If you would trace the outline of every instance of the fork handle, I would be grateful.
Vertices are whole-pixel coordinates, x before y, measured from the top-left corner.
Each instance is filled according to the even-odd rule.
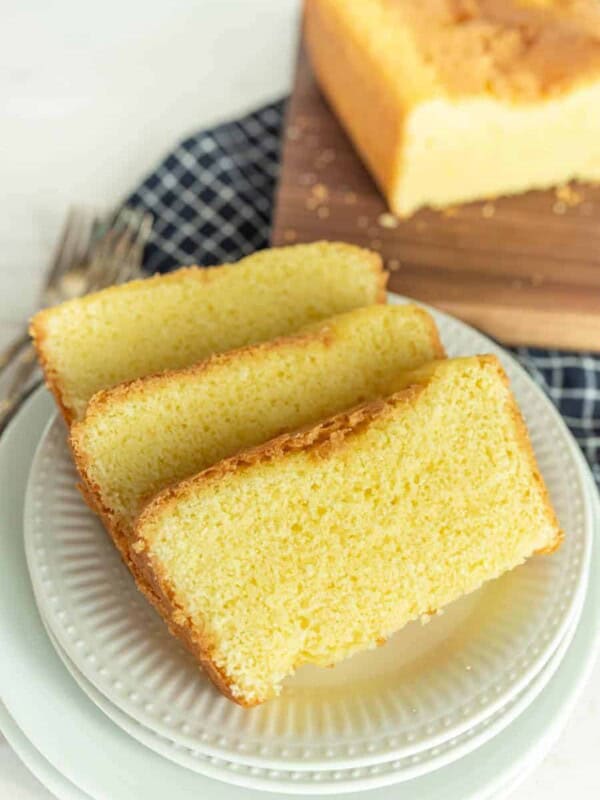
[[[27,394],[28,388],[28,383],[37,366],[33,344],[30,342],[20,355],[14,374],[5,397],[0,402],[0,434],[2,432],[12,417],[15,411]]]
[[[0,372],[2,372],[28,342],[30,340],[29,333],[25,327],[9,344],[5,349],[0,352]]]

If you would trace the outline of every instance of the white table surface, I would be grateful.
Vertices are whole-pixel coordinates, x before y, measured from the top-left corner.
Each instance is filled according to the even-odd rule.
[[[197,129],[236,116],[284,94],[290,86],[298,17],[298,0],[106,0],[94,4],[68,0],[3,0],[0,33],[0,347],[35,308],[38,287],[70,202],[112,206],[131,189],[178,140]],[[511,795],[511,800],[592,800],[600,795],[600,667],[599,663],[560,741],[540,768]],[[29,774],[4,740],[0,740],[0,798],[15,800],[43,800],[51,795]]]

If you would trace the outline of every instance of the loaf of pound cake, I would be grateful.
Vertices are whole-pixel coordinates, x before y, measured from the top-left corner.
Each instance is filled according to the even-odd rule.
[[[277,435],[320,420],[362,402],[392,392],[399,373],[443,357],[444,353],[434,321],[426,311],[414,305],[371,305],[314,324],[298,334],[217,355],[193,367],[143,378],[97,393],[89,403],[84,418],[71,426],[70,440],[75,462],[81,476],[83,492],[92,508],[100,514],[125,560],[128,562],[132,523],[146,501],[160,490],[250,446],[261,444]]]
[[[260,251],[237,263],[213,268],[186,268],[167,274],[116,286],[39,312],[29,326],[47,382],[68,423],[81,418],[92,395],[115,384],[165,370],[189,366],[212,354],[285,335],[305,325],[352,309],[385,301],[385,274],[378,254],[350,245],[328,241]]]
[[[497,358],[485,356],[434,362],[399,378],[396,393],[234,456],[158,495],[143,511],[135,528],[134,565],[171,630],[186,642],[223,694],[248,707],[279,694],[283,680],[302,664],[331,665],[354,653],[375,646],[410,621],[442,607],[523,562],[534,553],[551,551],[559,545],[562,535],[534,457],[528,434]]]
[[[458,203],[553,186],[572,180],[600,182],[600,4],[595,0],[305,0],[306,43],[316,76],[325,94],[397,215],[408,216],[422,206],[442,207]]]

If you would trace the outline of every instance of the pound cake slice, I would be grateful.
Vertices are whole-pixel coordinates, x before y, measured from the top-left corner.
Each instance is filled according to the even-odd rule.
[[[426,311],[414,305],[398,306],[374,305],[335,316],[293,336],[221,354],[188,369],[167,372],[116,387],[93,396],[83,420],[72,425],[70,439],[74,458],[83,482],[83,491],[91,506],[100,513],[126,561],[131,526],[146,500],[162,489],[248,447],[258,445],[284,432],[318,421],[364,401],[392,392],[398,373],[444,356],[434,321]]]
[[[182,637],[221,691],[241,705],[255,705],[279,693],[283,679],[304,663],[332,665],[357,651],[373,647],[414,618],[430,613],[518,565],[535,552],[555,550],[562,535],[533,455],[528,435],[499,362],[492,355],[435,362],[401,377],[397,393],[334,417],[307,430],[283,436],[224,461],[158,495],[141,514],[136,527],[135,568],[152,590],[151,596],[173,632]]]
[[[213,268],[184,268],[173,273],[117,286],[39,312],[29,326],[47,382],[68,423],[81,418],[91,395],[118,383],[167,369],[189,366],[213,354],[288,334],[309,323],[359,307],[385,301],[385,274],[378,254],[350,245],[328,241],[261,251],[237,263]]]
[[[573,179],[600,182],[600,4],[597,0],[305,0],[306,44],[320,85],[381,188],[394,212],[403,217],[426,205],[436,207],[553,186]]]

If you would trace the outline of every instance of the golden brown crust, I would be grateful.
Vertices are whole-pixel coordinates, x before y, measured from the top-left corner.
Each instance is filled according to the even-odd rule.
[[[554,553],[559,549],[563,542],[565,537],[564,531],[561,529],[559,529],[553,542],[549,544],[544,547],[540,548],[535,551],[535,555],[550,555]],[[553,509],[551,509],[553,514]]]
[[[556,532],[554,541],[537,550],[535,554],[551,554],[558,550],[564,539],[564,532],[561,527],[551,502],[548,489],[539,469],[535,456],[527,427],[521,412],[512,393],[509,396],[510,410],[522,449],[526,456],[534,478],[540,490],[548,521]],[[508,379],[502,370],[507,382],[508,384]]]
[[[78,488],[88,506],[101,518],[108,532],[115,544],[127,566],[130,566],[129,549],[129,532],[123,523],[118,521],[118,517],[110,507],[105,502],[100,487],[91,476],[89,468],[91,461],[88,455],[82,447],[78,436],[74,435],[77,424],[76,422],[69,432],[68,441],[74,463],[81,479]]]
[[[132,560],[130,553],[130,535],[128,530],[120,526],[111,514],[98,503],[98,493],[89,491],[86,486],[80,484],[78,487],[86,503],[102,520],[106,531],[112,540],[133,577],[138,589],[154,607],[166,623],[171,634],[181,640],[191,654],[195,657],[219,691],[230,699],[244,706],[252,706],[256,703],[247,703],[233,695],[230,684],[226,677],[209,658],[210,647],[206,641],[201,646],[196,639],[198,633],[191,626],[175,621],[182,618],[183,612],[176,605],[173,599],[163,592],[155,577],[154,572],[146,567],[144,553]]]
[[[194,266],[184,267],[166,274],[155,275],[123,284],[108,287],[98,292],[68,301],[64,304],[85,304],[100,296],[109,297],[116,293],[121,295],[143,286],[147,288],[155,284],[174,283],[190,277],[205,284],[215,280],[231,267],[253,259],[260,259],[268,251],[259,251],[233,264],[226,264],[210,268]],[[60,377],[48,355],[46,342],[47,336],[47,320],[59,306],[40,310],[30,321],[29,330],[34,343],[39,362],[42,368],[46,384],[53,395],[64,418],[69,426],[77,419],[78,415],[75,409],[69,406]],[[322,245],[352,254],[360,254],[375,277],[376,290],[374,303],[385,303],[388,274],[383,268],[383,263],[379,254],[354,245],[341,242],[327,242],[323,241],[309,244],[302,244],[276,249],[280,251],[288,251]]]
[[[480,362],[494,365],[505,385],[509,390],[507,401],[517,434],[517,439],[528,461],[534,480],[538,485],[549,523],[556,532],[555,540],[544,547],[537,550],[535,554],[551,554],[559,548],[564,538],[564,534],[552,505],[547,487],[539,469],[527,427],[519,407],[510,389],[510,381],[498,358],[493,355],[478,356]]]
[[[596,0],[445,0],[415,0],[401,5],[395,0],[384,0],[391,11],[390,23],[395,15],[409,26],[423,59],[432,64],[440,82],[450,96],[489,95],[517,103],[528,103],[562,95],[584,83],[597,80],[600,76],[600,9]]]
[[[380,74],[377,49],[364,47],[360,37],[345,23],[340,9],[334,8],[332,3],[321,0],[304,0],[304,36],[309,57],[320,87],[354,145],[370,169],[382,192],[388,196],[394,187],[399,170],[398,155],[403,136],[404,109],[399,108],[393,88]],[[370,113],[363,113],[366,107]]]
[[[397,118],[421,101],[443,97],[458,100],[473,97],[490,97],[512,104],[539,103],[596,82],[600,77],[600,8],[596,0],[401,0],[305,0],[305,19],[309,49],[318,76],[336,105],[364,117],[353,97],[364,94],[369,84],[378,112],[386,113],[388,105],[395,105]],[[371,120],[360,119],[364,131],[370,130]],[[377,147],[375,135],[369,134],[372,146]],[[353,75],[345,79],[344,71]]]
[[[209,658],[210,648],[206,641],[201,647],[195,639],[197,632],[190,627],[175,621],[181,618],[182,612],[168,595],[162,591],[152,571],[146,567],[144,555],[140,553],[135,559],[131,558],[129,529],[118,522],[113,515],[102,503],[99,492],[92,482],[77,485],[79,490],[90,509],[100,517],[107,533],[112,540],[135,581],[137,588],[155,608],[166,623],[170,633],[180,639],[200,664],[219,691],[230,699],[243,705],[254,705],[254,703],[246,703],[233,695],[228,680]]]
[[[386,288],[389,277],[389,273],[383,269],[383,263],[381,257],[377,255],[377,260],[373,260],[373,270],[376,275],[377,279],[378,292],[377,293],[375,302],[379,304],[385,304],[387,301],[387,292]]]
[[[54,397],[58,407],[67,425],[70,426],[74,418],[74,413],[67,405],[61,389],[59,377],[55,370],[51,365],[46,353],[46,347],[45,342],[47,335],[45,324],[46,314],[44,310],[35,315],[30,321],[29,326],[29,330],[44,377],[44,381],[47,387]]]
[[[415,309],[424,320],[428,326],[432,348],[434,352],[434,359],[436,360],[445,359],[447,355],[439,333],[438,328],[430,313],[425,309],[420,306],[410,304],[410,307]]]
[[[177,604],[172,591],[168,588],[168,581],[160,574],[160,570],[154,569],[145,553],[135,553],[130,569],[139,589],[149,600],[166,623],[171,634],[181,640],[189,651],[201,665],[217,689],[228,698],[244,707],[256,706],[258,701],[249,701],[233,693],[231,680],[220,670],[211,657],[212,649],[208,638],[202,637],[190,622],[183,610]]]

